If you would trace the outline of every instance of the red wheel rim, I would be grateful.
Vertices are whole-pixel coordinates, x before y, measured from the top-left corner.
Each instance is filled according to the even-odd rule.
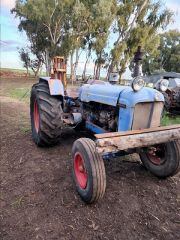
[[[165,149],[163,145],[157,145],[157,146],[149,148],[148,151],[148,157],[151,162],[156,165],[160,165],[164,163],[166,161],[165,158]]]
[[[158,157],[152,154],[148,153],[149,160],[154,164],[156,165],[160,165],[161,163],[161,159]]]
[[[82,189],[85,189],[87,185],[88,177],[87,172],[85,168],[84,160],[82,156],[78,151],[75,155],[74,160],[74,169],[75,175],[77,182]]]
[[[38,107],[37,100],[35,100],[34,105],[34,123],[37,134],[39,130],[39,111]]]

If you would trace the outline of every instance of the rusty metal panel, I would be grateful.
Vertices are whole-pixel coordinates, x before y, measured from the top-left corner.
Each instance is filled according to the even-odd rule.
[[[139,103],[137,104],[136,105],[134,111],[133,125],[132,128],[134,130],[139,129],[143,129],[148,128],[148,122],[150,115],[152,104],[153,103]]]
[[[132,128],[134,130],[143,129],[152,127],[156,127],[160,126],[161,114],[162,114],[163,106],[163,102],[151,102],[149,103],[140,103],[136,104],[134,111],[133,123]]]
[[[61,81],[57,79],[49,79],[48,82],[51,96],[52,95],[60,95],[64,96],[64,89],[63,85]]]
[[[160,126],[160,123],[163,109],[164,105],[164,103],[162,102],[156,102],[154,105],[154,110],[152,116],[151,124],[150,127],[156,127]]]

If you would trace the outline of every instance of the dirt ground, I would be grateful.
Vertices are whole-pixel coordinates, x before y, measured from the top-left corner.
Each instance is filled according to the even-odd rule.
[[[170,178],[162,180],[151,175],[141,164],[137,155],[116,159],[106,162],[107,184],[106,194],[102,200],[96,204],[87,205],[82,202],[75,190],[71,175],[71,147],[76,138],[87,135],[84,133],[75,133],[74,131],[68,130],[64,133],[60,145],[50,148],[39,148],[32,142],[29,119],[29,108],[28,104],[23,102],[3,95],[3,91],[9,87],[21,86],[25,85],[24,81],[14,81],[12,85],[10,81],[1,80],[1,122],[1,161],[0,172],[1,176],[0,215],[0,239],[5,240],[131,240],[157,240],[164,239],[171,240],[180,239],[180,174]]]

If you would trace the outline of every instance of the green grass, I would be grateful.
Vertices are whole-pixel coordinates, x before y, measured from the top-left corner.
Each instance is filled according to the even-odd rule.
[[[20,131],[25,134],[25,133],[29,133],[31,130],[30,126],[28,125],[29,126],[24,126],[20,127]]]
[[[21,101],[27,102],[27,103],[29,102],[30,94],[30,88],[26,88],[28,87],[24,88],[18,88],[12,89],[8,91],[7,96],[10,97],[15,98]]]
[[[168,114],[164,114],[166,115],[162,118],[161,124],[164,126],[175,124],[180,124],[180,116],[169,116]]]

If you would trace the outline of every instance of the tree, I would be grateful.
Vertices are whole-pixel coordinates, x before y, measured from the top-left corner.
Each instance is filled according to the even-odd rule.
[[[71,78],[73,82],[76,77],[76,71],[78,64],[80,53],[87,50],[83,76],[85,74],[87,63],[92,53],[95,55],[95,77],[99,78],[101,69],[104,64],[107,66],[107,60],[109,60],[109,73],[115,67],[121,75],[125,70],[138,45],[150,50],[149,53],[155,52],[152,46],[156,43],[154,39],[158,39],[156,30],[167,25],[172,17],[172,13],[162,7],[159,0],[130,0],[126,1],[122,0],[56,0],[52,1],[46,0],[24,0],[17,0],[15,8],[12,11],[20,20],[19,30],[25,31],[30,42],[30,46],[32,53],[46,64],[47,71],[50,72],[50,63],[52,58],[57,55],[63,55],[67,60],[70,55],[71,61]],[[109,39],[113,40],[115,44],[109,44]],[[111,49],[107,51],[107,46]]]
[[[96,1],[92,0],[88,1],[82,0],[62,0],[64,1],[57,0],[53,1],[45,0],[38,0],[40,1],[31,0],[25,1],[17,0],[15,8],[12,11],[16,16],[20,18],[19,30],[24,30],[26,33],[31,44],[32,52],[37,56],[42,56],[49,72],[50,60],[56,55],[64,55],[67,59],[70,54],[71,56],[72,60],[75,52],[75,62],[72,68],[72,77],[75,78],[79,55],[79,49],[84,47],[84,40],[88,35],[94,38],[94,35],[102,32],[102,27],[108,14],[108,9],[105,13],[103,6],[107,6],[108,0],[100,0]],[[104,17],[106,12],[106,18]],[[101,23],[100,20],[104,20]],[[101,25],[101,28],[98,26]]]
[[[29,71],[29,67],[30,61],[29,54],[27,50],[23,48],[22,48],[18,50],[20,57],[20,58],[23,63],[24,68],[26,68],[26,73],[28,77]]]
[[[106,52],[106,48],[111,30],[111,26],[113,22],[115,16],[116,10],[115,12],[116,5],[116,1],[104,0],[100,0],[98,3],[97,1],[95,15],[96,16],[93,27],[94,31],[92,36],[94,37],[93,41],[92,48],[95,52],[96,56],[94,72],[94,77],[97,79],[101,78],[100,77],[100,72],[102,67],[105,63],[108,57],[108,53]]]
[[[21,60],[24,64],[25,69],[26,67],[27,74],[28,76],[29,69],[30,67],[33,72],[36,78],[37,76],[37,75],[43,62],[43,59],[41,59],[41,56],[33,56],[31,51],[30,51],[27,46],[26,50],[25,48],[23,48],[19,49],[19,52]]]
[[[71,21],[70,20],[71,26],[71,31],[70,35],[73,40],[73,46],[71,53],[71,60],[75,53],[75,61],[74,65],[72,60],[71,65],[73,64],[74,67],[70,67],[73,69],[73,74],[70,75],[74,78],[73,75],[76,75],[76,70],[78,63],[79,58],[81,51],[80,49],[85,49],[88,51],[85,66],[84,68],[86,69],[87,62],[91,54],[92,50],[94,50],[96,54],[97,58],[95,61],[96,63],[100,63],[102,59],[102,54],[104,51],[105,46],[106,48],[107,41],[109,34],[109,29],[112,23],[113,19],[113,7],[116,1],[112,0],[100,0],[96,1],[76,0],[73,9],[73,15]],[[97,64],[97,73],[100,73],[99,68],[102,64]]]
[[[171,30],[158,36],[160,40],[156,52],[152,54],[151,52],[147,51],[147,55],[145,59],[143,61],[143,70],[144,74],[149,75],[156,71],[169,71],[180,72],[180,63],[179,65],[180,59],[180,31],[176,30]]]
[[[117,36],[113,49],[111,51],[111,60],[109,68],[109,71],[112,71],[113,68],[116,67],[120,74],[120,76],[124,73],[130,60],[135,52],[138,45],[141,45],[144,49],[150,44],[152,45],[151,41],[153,42],[156,37],[158,29],[167,25],[171,21],[172,13],[168,10],[163,8],[161,2],[159,1],[145,0],[141,1],[137,0],[131,1],[132,0],[127,1],[123,1],[117,0],[117,11],[115,24],[114,31]]]
[[[48,69],[49,66],[48,59],[47,55],[49,47],[49,42],[47,38],[46,39],[47,34],[48,33],[44,31],[42,27],[38,22],[29,20],[21,20],[21,21],[18,28],[19,28],[19,31],[25,31],[30,43],[29,49],[36,59],[36,64],[34,64],[40,66],[44,63],[46,67],[47,71],[47,75],[49,73],[50,69]],[[35,69],[39,69],[39,66],[38,68]],[[37,71],[36,76],[38,73]]]
[[[58,0],[53,1],[45,0],[41,0],[37,1],[33,0],[24,1],[20,0],[17,0],[15,7],[11,12],[16,14],[14,15],[20,19],[19,30],[24,30],[26,33],[31,44],[31,48],[33,53],[38,57],[39,56],[43,57],[48,72],[50,72],[50,63],[52,58],[56,55],[60,54],[65,55],[67,54],[67,50],[62,48],[63,44],[62,43],[66,37],[64,36],[66,31],[68,28],[68,22],[70,18],[71,12],[72,7],[74,2],[73,0],[66,0],[62,1]]]

